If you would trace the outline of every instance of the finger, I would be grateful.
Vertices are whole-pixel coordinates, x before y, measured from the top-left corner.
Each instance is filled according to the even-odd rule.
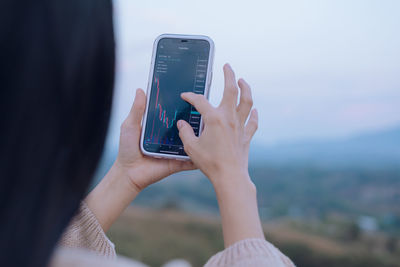
[[[193,105],[200,114],[204,116],[213,109],[213,108],[204,95],[192,93],[192,92],[181,93],[182,100],[183,99]]]
[[[235,75],[230,65],[229,64],[225,64],[223,68],[224,72],[224,77],[225,83],[223,97],[221,102],[221,106],[225,105],[232,108],[232,107],[236,107],[237,103],[238,92],[238,88],[237,88]]]
[[[256,109],[253,109],[250,114],[250,116],[245,128],[245,134],[247,138],[247,142],[251,142],[250,141],[254,135],[258,127],[258,113]]]
[[[240,101],[237,109],[239,118],[243,124],[245,123],[247,118],[248,118],[250,112],[253,104],[253,101],[250,87],[244,79],[239,79],[238,83],[240,90]]]
[[[179,131],[179,136],[181,139],[184,146],[184,149],[187,154],[190,154],[190,152],[192,148],[195,144],[197,140],[197,138],[194,133],[193,129],[190,124],[183,120],[179,120],[177,123],[177,127]]]
[[[172,172],[176,172],[188,170],[192,170],[196,169],[196,167],[192,161],[184,161],[170,160],[169,163],[169,167]]]
[[[132,126],[140,126],[143,115],[145,110],[146,102],[146,97],[144,91],[141,89],[137,89],[134,101],[128,116],[126,120],[127,123]]]
[[[196,165],[191,161],[180,161],[181,165],[179,166],[181,170],[192,170],[197,169]]]

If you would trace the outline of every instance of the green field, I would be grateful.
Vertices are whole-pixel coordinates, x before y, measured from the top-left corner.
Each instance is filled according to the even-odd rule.
[[[109,237],[115,244],[118,253],[143,262],[151,266],[159,266],[171,259],[180,258],[187,260],[194,266],[201,266],[214,254],[223,249],[223,241],[219,218],[211,215],[195,215],[170,208],[156,210],[130,206],[108,232]],[[332,228],[332,224],[350,233],[352,228],[338,218],[334,217],[324,222],[304,222],[289,220],[275,220],[264,224],[265,236],[294,261],[297,266],[340,266],[344,267],[351,266],[400,266],[400,256],[399,241],[391,239],[387,236],[376,233],[367,235],[360,233],[348,236],[331,238],[329,231],[320,230],[323,229]]]

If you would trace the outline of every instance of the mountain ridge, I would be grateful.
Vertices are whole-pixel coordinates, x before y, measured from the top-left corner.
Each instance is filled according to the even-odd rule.
[[[391,128],[355,135],[348,138],[333,139],[329,140],[307,141],[282,144],[271,146],[263,146],[253,145],[250,152],[250,162],[257,164],[262,164],[266,163],[276,165],[313,165],[323,167],[351,167],[378,168],[399,167],[400,163],[400,125]]]

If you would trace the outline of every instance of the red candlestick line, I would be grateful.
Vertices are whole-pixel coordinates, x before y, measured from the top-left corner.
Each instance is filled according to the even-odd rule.
[[[158,103],[159,93],[160,90],[159,79],[155,77],[154,80],[154,81],[156,84],[157,89],[155,107],[155,114],[157,113],[157,109],[159,110],[158,114],[158,118],[167,129],[171,128],[176,120],[177,114],[177,110],[175,110],[174,116],[172,120],[169,119],[166,114],[167,113],[165,109],[164,111],[162,105]],[[151,140],[153,140],[154,125],[155,117],[153,119],[152,129],[150,137]]]

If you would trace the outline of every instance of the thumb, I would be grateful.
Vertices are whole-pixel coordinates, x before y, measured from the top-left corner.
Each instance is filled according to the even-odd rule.
[[[140,130],[140,126],[143,115],[145,110],[146,104],[146,96],[143,90],[141,89],[137,89],[136,92],[135,98],[132,106],[127,118],[125,120],[123,124],[124,125],[128,127],[135,127]]]
[[[190,124],[183,120],[179,120],[177,123],[177,127],[179,131],[179,135],[182,141],[186,152],[187,152],[187,148],[192,147],[193,145],[197,140],[197,138],[194,133],[193,129]]]

